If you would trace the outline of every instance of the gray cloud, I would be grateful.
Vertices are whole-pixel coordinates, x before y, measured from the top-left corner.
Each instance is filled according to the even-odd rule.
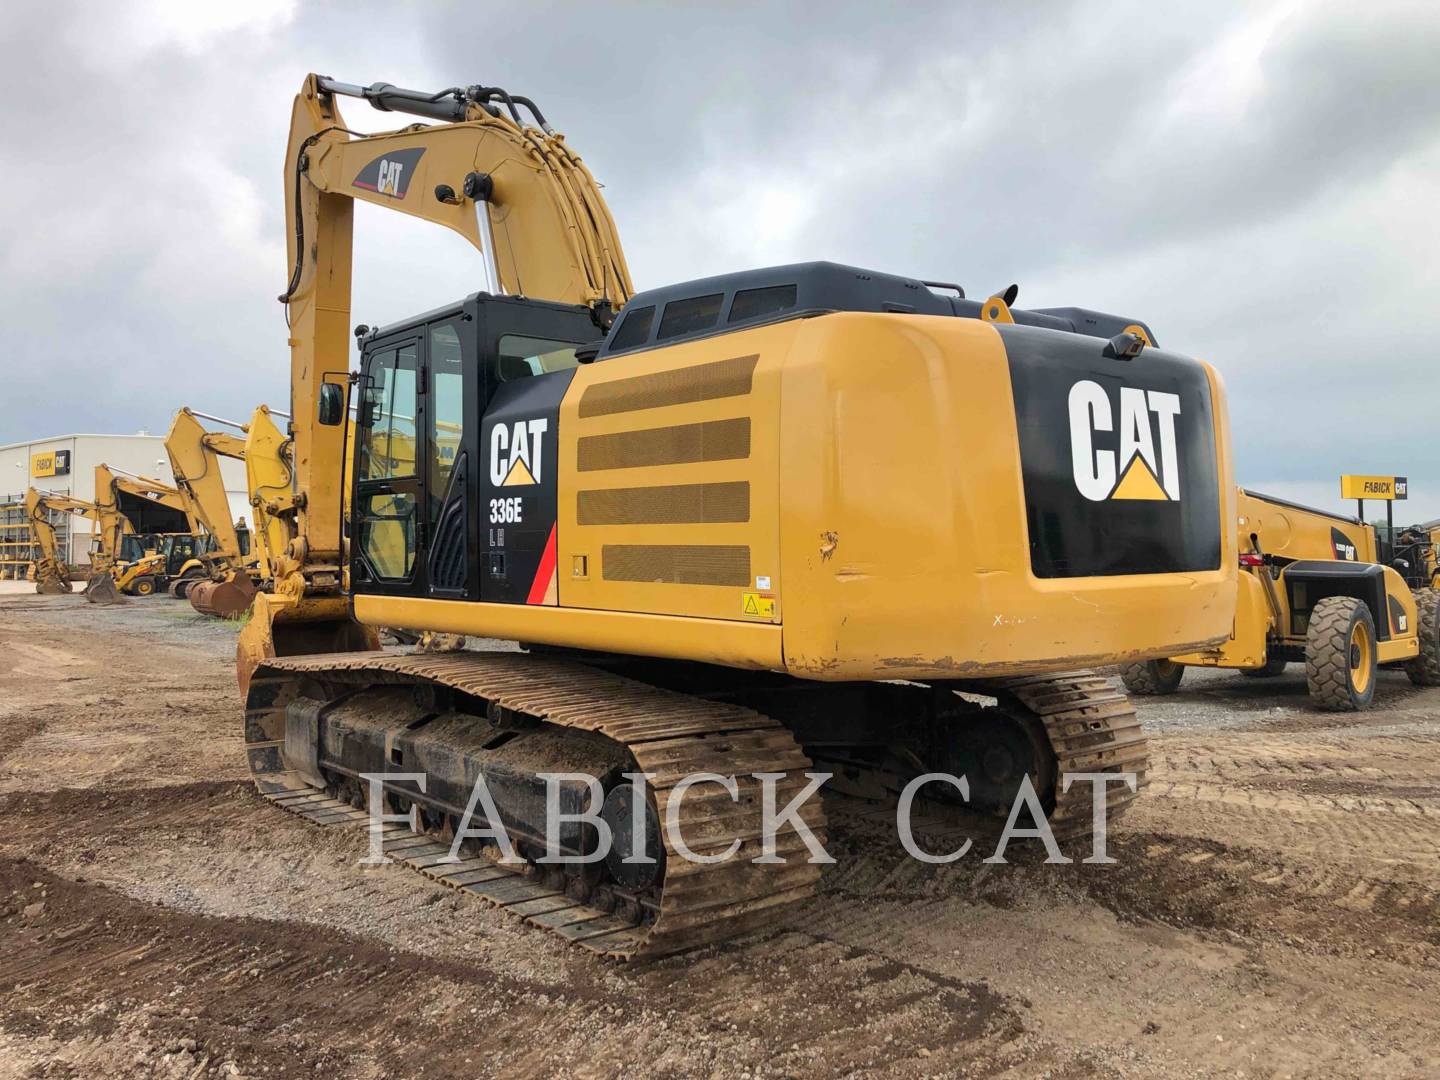
[[[475,5],[285,5],[235,9],[31,4],[9,12],[0,32],[8,60],[7,199],[0,213],[0,310],[9,333],[2,442],[68,430],[161,429],[181,403],[235,415],[286,395],[285,330],[275,297],[285,277],[280,162],[290,99],[306,70],[427,88],[489,80],[535,96],[604,183],[641,285],[773,262],[826,258],[964,283],[973,294],[1020,281],[1023,305],[1081,304],[1146,318],[1168,346],[1211,359],[1227,378],[1241,481],[1337,506],[1340,471],[1408,472],[1414,493],[1405,517],[1440,517],[1440,448],[1428,433],[1440,396],[1433,387],[1440,191],[1440,21],[1429,4],[1213,4],[1160,9],[1143,3],[672,6],[535,4],[497,14]],[[355,321],[400,318],[478,287],[478,267],[464,245],[375,211],[358,215]],[[346,116],[373,129],[387,122],[353,106]]]

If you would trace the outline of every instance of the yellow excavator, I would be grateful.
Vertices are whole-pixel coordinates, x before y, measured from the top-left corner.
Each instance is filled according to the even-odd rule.
[[[66,495],[29,488],[25,496],[25,509],[29,527],[31,544],[39,551],[33,567],[37,593],[52,595],[72,592],[67,564],[60,558],[58,540],[50,515],[53,511],[77,514],[97,523],[101,523],[101,514],[97,504]],[[107,582],[111,581],[109,570],[114,561],[113,554],[107,551],[103,556],[98,546],[91,554],[91,581],[102,575]],[[129,532],[128,523],[121,523],[124,531]],[[102,538],[109,534],[109,530],[101,529]]]
[[[1309,697],[1318,708],[1334,711],[1358,711],[1372,706],[1379,667],[1402,667],[1416,686],[1440,685],[1440,618],[1436,618],[1440,591],[1411,585],[1383,551],[1373,524],[1240,488],[1237,495],[1241,573],[1233,635],[1215,646],[1170,658],[1131,663],[1122,668],[1122,679],[1131,694],[1169,694],[1178,690],[1187,666],[1229,668],[1256,679],[1279,676],[1292,661],[1305,664]],[[1399,557],[1402,568],[1411,562]]]
[[[1004,818],[1028,790],[1060,834],[1089,833],[1094,789],[1073,774],[1106,774],[1102,805],[1121,812],[1145,777],[1145,739],[1127,698],[1084,667],[1175,655],[1228,639],[1235,608],[1238,559],[1226,399],[1210,366],[1160,347],[1143,322],[1082,309],[1018,309],[1014,287],[977,302],[959,287],[822,262],[750,270],[634,293],[612,217],[590,172],[530,99],[481,85],[428,93],[309,76],[295,101],[284,169],[290,278],[284,293],[291,349],[293,478],[266,506],[290,535],[238,644],[249,765],[261,793],[319,825],[366,820],[367,775],[382,774],[385,800],[426,835],[389,827],[385,849],[406,864],[609,958],[666,954],[768,926],[812,894],[820,869],[798,828],[765,842],[761,810],[796,803],[795,817],[823,839],[826,817],[810,774],[821,767],[835,790],[884,798],[931,772],[966,777],[969,808]],[[483,290],[392,326],[357,328],[359,373],[348,363],[353,201],[362,200],[460,233],[480,252]],[[378,626],[516,640],[524,651],[417,654],[376,651]],[[338,110],[341,97],[433,122],[373,135],[355,135]],[[521,863],[494,861],[495,846],[469,835],[480,819],[504,828]],[[615,842],[605,851],[596,825],[554,822],[552,798],[566,811],[594,811]],[[469,814],[482,777],[495,813]],[[540,862],[547,849],[594,862]],[[689,789],[697,774],[734,778]]]
[[[250,534],[232,521],[229,499],[220,467],[221,458],[245,460],[245,438],[225,432],[207,431],[201,419],[219,420],[184,407],[175,415],[164,442],[176,484],[190,519],[212,538],[207,551],[193,566],[186,567],[171,584],[172,595],[190,599],[193,607],[202,612],[228,618],[238,616],[249,607],[256,591],[256,561],[251,555]]]

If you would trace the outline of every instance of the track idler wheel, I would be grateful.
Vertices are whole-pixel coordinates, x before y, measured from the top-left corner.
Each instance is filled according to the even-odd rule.
[[[1045,801],[1055,788],[1057,760],[1041,721],[1021,704],[1001,698],[998,704],[957,726],[944,771],[968,777],[970,789],[970,804],[979,811],[995,814],[1006,814],[1018,796],[1023,778],[1028,775],[1037,794]]]
[[[650,799],[628,782],[615,786],[606,797],[600,817],[611,829],[612,845],[605,859],[605,865],[613,879],[626,888],[644,890],[663,878],[665,854],[658,815]]]

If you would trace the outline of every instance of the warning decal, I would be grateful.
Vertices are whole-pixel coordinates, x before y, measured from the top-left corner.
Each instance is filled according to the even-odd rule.
[[[775,600],[774,596],[750,592],[742,593],[742,614],[747,617],[766,619],[773,619],[775,614]]]

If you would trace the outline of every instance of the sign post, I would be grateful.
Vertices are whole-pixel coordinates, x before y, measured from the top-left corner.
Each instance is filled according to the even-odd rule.
[[[1359,518],[1364,521],[1364,500],[1368,498],[1384,501],[1386,505],[1387,529],[1386,546],[1393,544],[1393,502],[1408,499],[1408,477],[1393,476],[1341,475],[1342,498],[1357,500]]]

